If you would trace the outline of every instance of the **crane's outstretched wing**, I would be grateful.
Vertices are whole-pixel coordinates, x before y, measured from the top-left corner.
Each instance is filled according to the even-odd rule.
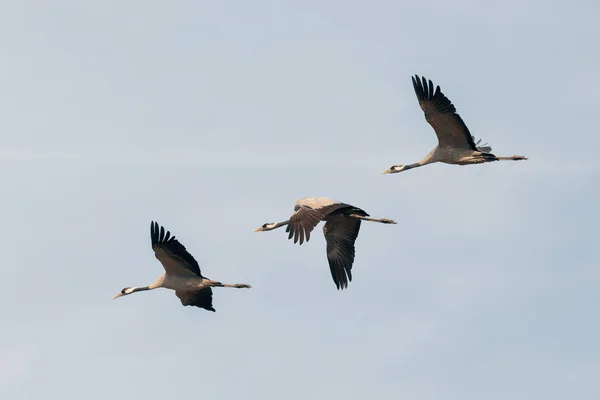
[[[415,75],[412,79],[414,89],[419,102],[420,106],[424,112],[426,120],[433,128],[438,138],[439,146],[444,147],[452,147],[472,150],[477,151],[477,148],[467,127],[451,102],[441,91],[439,86],[436,87],[434,93],[434,86],[431,80],[427,81],[424,77],[422,79]]]
[[[202,276],[197,262],[194,258],[178,240],[167,231],[161,226],[156,222],[151,222],[151,240],[152,248],[155,252],[155,256],[161,263],[167,273],[177,275],[192,274],[198,276]]]
[[[351,271],[355,256],[355,242],[359,232],[361,223],[359,219],[342,217],[329,220],[324,226],[323,229],[327,244],[327,256],[332,277],[338,289],[343,289],[347,288],[348,284],[352,279]]]
[[[320,198],[310,198],[298,200],[295,207],[295,212],[290,219],[286,230],[289,234],[288,239],[294,238],[294,243],[300,241],[300,245],[305,241],[309,241],[311,232],[324,217],[339,208],[347,207],[349,205],[322,197]]]
[[[212,303],[212,289],[210,287],[195,291],[176,291],[176,296],[180,298],[181,302],[184,306],[194,306],[215,312]]]

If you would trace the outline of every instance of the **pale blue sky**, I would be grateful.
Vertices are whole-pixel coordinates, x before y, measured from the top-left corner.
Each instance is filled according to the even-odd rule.
[[[10,1],[0,3],[0,175],[2,267],[0,350],[0,398],[9,399],[205,398],[210,399],[450,399],[463,400],[596,399],[600,397],[600,289],[600,257],[597,242],[600,166],[596,154],[600,141],[595,123],[598,116],[600,5],[597,1],[295,1],[173,1],[169,2],[123,1],[72,2]],[[295,247],[283,232],[251,233],[259,225],[288,218],[298,197],[325,196],[359,206],[374,216],[397,219],[397,226],[364,223],[358,240],[353,282],[347,291],[337,291],[330,277],[320,226],[309,243]],[[439,84],[475,135],[489,142],[497,155],[529,155],[530,161],[467,167],[434,165],[391,176],[379,175],[391,165],[419,161],[437,142],[418,105],[409,77],[422,74]],[[182,306],[172,291],[159,290],[111,300],[122,287],[150,284],[163,270],[150,249],[149,222],[156,219],[183,242],[209,278],[253,284],[252,290],[215,289],[215,313]]]

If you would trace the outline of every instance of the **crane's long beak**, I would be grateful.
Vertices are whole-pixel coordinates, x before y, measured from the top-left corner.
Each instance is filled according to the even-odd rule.
[[[381,173],[383,174],[390,174],[391,172],[391,170],[387,170],[383,172]]]
[[[122,293],[118,293],[113,299],[114,300],[124,295]]]
[[[262,231],[262,227],[260,227],[256,229],[252,232],[258,232]]]

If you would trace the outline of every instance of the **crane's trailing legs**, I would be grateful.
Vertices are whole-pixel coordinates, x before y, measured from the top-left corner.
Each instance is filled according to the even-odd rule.
[[[462,157],[455,161],[449,162],[444,160],[440,160],[440,162],[451,164],[464,165],[477,164],[489,162],[500,161],[506,161],[529,160],[526,157],[517,155],[512,156],[508,157],[500,157],[490,153],[480,153],[474,152],[474,154],[466,157]]]
[[[211,280],[208,280],[207,285],[207,286],[216,287],[220,287],[239,288],[251,288],[251,285],[247,284],[238,284],[240,283],[232,284],[223,284],[223,283]]]
[[[350,214],[349,217],[368,221],[381,223],[388,224],[395,224],[397,223],[393,220],[384,218],[378,219],[368,217],[355,214]]]
[[[528,158],[523,156],[515,155],[511,157],[496,157],[498,161],[499,160],[528,160]]]

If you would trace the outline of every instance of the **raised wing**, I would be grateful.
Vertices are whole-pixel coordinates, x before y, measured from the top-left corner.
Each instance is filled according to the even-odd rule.
[[[433,128],[437,136],[440,147],[452,147],[477,151],[477,148],[467,127],[451,102],[441,91],[439,86],[436,87],[434,93],[434,86],[431,80],[427,81],[424,77],[420,78],[416,75],[412,79],[414,89],[419,102],[420,106],[424,112],[426,120]]]
[[[210,287],[195,291],[176,291],[176,296],[180,298],[181,302],[184,306],[194,306],[215,312],[212,303],[212,291]]]
[[[156,222],[151,222],[151,237],[152,249],[154,250],[156,258],[160,261],[167,273],[175,275],[181,275],[192,274],[198,276],[202,276],[197,262],[194,258],[178,240],[167,231]]]
[[[335,218],[326,222],[323,229],[327,244],[327,256],[332,277],[338,289],[343,289],[347,288],[348,284],[352,279],[351,271],[355,256],[355,247],[354,245],[360,229],[361,220],[353,218]]]
[[[295,208],[295,212],[290,219],[286,229],[289,234],[288,239],[294,238],[294,243],[300,241],[300,245],[303,244],[304,240],[309,241],[311,232],[324,217],[339,208],[347,207],[349,205],[325,198],[311,198],[298,200]]]

